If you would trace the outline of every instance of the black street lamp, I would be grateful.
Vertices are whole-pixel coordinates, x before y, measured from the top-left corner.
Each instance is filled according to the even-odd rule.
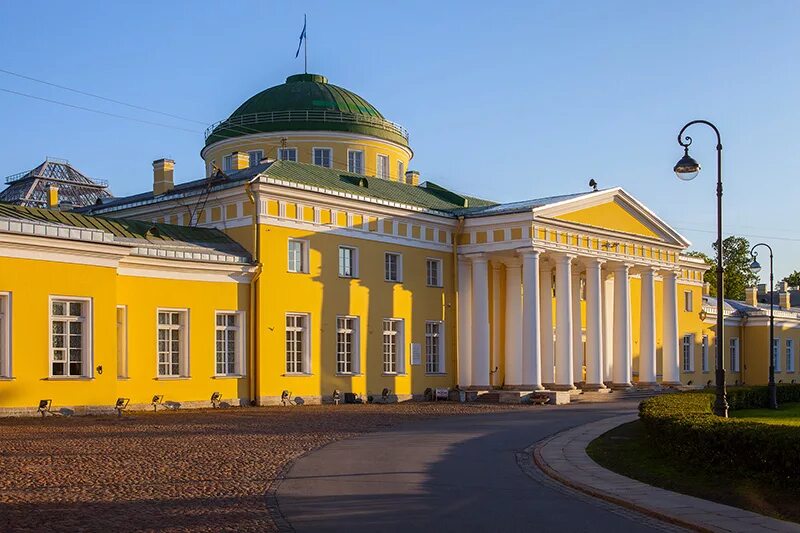
[[[757,252],[755,252],[756,247],[760,246],[764,246],[769,249],[770,265],[769,285],[770,289],[769,295],[770,299],[770,313],[769,317],[770,325],[769,348],[769,407],[772,409],[778,409],[777,398],[777,390],[775,380],[775,358],[780,356],[780,353],[775,354],[774,333],[774,308],[773,295],[774,283],[773,260],[773,250],[767,243],[757,243],[751,249],[751,255],[753,259],[749,269],[755,274],[759,273],[761,269],[761,265],[757,262]]]
[[[723,193],[721,165],[722,145],[719,131],[715,125],[705,120],[695,120],[686,124],[680,131],[678,135],[678,141],[685,151],[684,155],[675,166],[674,170],[678,178],[685,181],[689,181],[695,178],[701,169],[700,164],[687,153],[693,138],[683,135],[686,129],[695,124],[704,124],[713,129],[717,138],[717,187],[716,191],[717,197],[717,292],[716,358],[716,397],[713,409],[715,414],[722,417],[728,417],[728,406],[726,395],[725,373],[723,356],[724,336],[724,316],[723,249],[722,226],[722,197]]]

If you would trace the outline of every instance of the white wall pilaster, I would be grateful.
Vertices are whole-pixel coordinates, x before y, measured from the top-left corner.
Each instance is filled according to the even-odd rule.
[[[502,271],[500,262],[493,260],[491,264],[492,280],[492,290],[491,311],[492,315],[491,334],[491,357],[490,368],[492,372],[490,376],[492,386],[499,386],[498,377],[498,373],[494,372],[499,366],[501,357],[501,337],[503,333],[501,321],[501,281]]]
[[[471,384],[472,361],[471,354],[472,334],[471,330],[472,312],[472,268],[469,259],[458,259],[458,266],[458,385],[463,388]]]

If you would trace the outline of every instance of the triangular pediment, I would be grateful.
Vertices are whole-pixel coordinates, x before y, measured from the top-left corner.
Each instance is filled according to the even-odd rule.
[[[534,209],[534,217],[542,219],[549,219],[575,225],[585,226],[618,234],[625,234],[687,248],[690,243],[640,202],[620,188],[616,188],[584,195]]]

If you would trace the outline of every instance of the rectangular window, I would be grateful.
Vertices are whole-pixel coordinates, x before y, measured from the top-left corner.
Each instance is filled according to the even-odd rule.
[[[339,248],[339,277],[354,278],[358,276],[357,248],[341,246]]]
[[[772,363],[774,367],[774,372],[780,372],[781,370],[780,343],[780,339],[778,338],[773,339],[772,352]]]
[[[248,151],[249,161],[249,166],[252,167],[258,165],[263,158],[264,154],[263,150],[254,150]]]
[[[216,316],[215,333],[215,374],[219,376],[230,375],[243,375],[244,363],[243,359],[244,337],[242,330],[241,312],[217,312]]]
[[[308,273],[307,262],[308,255],[307,250],[307,242],[305,241],[293,239],[288,239],[288,271],[298,273]]]
[[[442,270],[442,261],[437,259],[426,259],[426,271],[427,285],[431,287],[442,287],[442,278],[441,274]]]
[[[730,370],[734,372],[740,372],[739,342],[739,338],[731,338],[729,340]]]
[[[157,315],[157,333],[158,377],[188,377],[188,310],[158,310]]]
[[[387,252],[385,255],[385,281],[398,282],[402,281],[402,257],[400,253]]]
[[[702,340],[702,359],[701,363],[703,372],[709,372],[709,341],[707,335],[703,335]]]
[[[337,327],[336,370],[337,374],[357,374],[359,370],[359,321],[358,317],[342,316],[337,318]]]
[[[794,358],[793,343],[793,339],[786,339],[786,353],[785,351],[786,358],[786,370],[789,372],[794,372],[795,370]]]
[[[310,373],[309,355],[309,317],[305,314],[286,314],[286,374],[306,374]]]
[[[384,179],[389,179],[389,156],[378,154],[376,157],[376,177]]]
[[[223,159],[223,172],[228,172],[232,170],[233,168],[233,156],[231,155],[226,155]]]
[[[118,379],[124,379],[128,377],[127,344],[127,310],[126,306],[117,306],[116,310],[117,340],[117,375]]]
[[[682,342],[682,370],[685,372],[694,372],[693,349],[693,335],[684,335]]]
[[[364,152],[359,150],[348,150],[348,171],[352,173],[360,174],[364,174]]]
[[[297,162],[297,148],[280,148],[278,151],[278,159],[285,161],[290,161]]]
[[[330,168],[332,167],[332,149],[328,148],[313,148],[313,164],[321,167]]]
[[[399,182],[408,183],[406,179],[405,172],[404,162],[402,161],[398,161],[397,168],[398,174],[397,179]]]
[[[404,373],[404,322],[402,319],[384,319],[383,324],[383,372],[387,374],[400,374]]]
[[[51,300],[51,376],[80,377],[88,377],[91,372],[91,361],[89,353],[91,348],[90,335],[91,324],[90,315],[90,300],[64,299],[55,299]]]
[[[693,306],[692,291],[684,291],[684,308],[686,312],[692,312],[693,310]]]
[[[444,338],[443,323],[440,321],[426,321],[425,349],[426,373],[444,373]]]
[[[11,361],[11,340],[10,313],[10,293],[0,293],[0,378],[12,378]]]

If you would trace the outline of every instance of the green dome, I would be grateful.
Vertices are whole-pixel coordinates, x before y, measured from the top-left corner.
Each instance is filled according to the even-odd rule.
[[[344,88],[330,84],[324,76],[316,74],[299,74],[288,77],[285,83],[267,89],[253,96],[236,109],[228,119],[214,125],[207,130],[206,146],[222,140],[256,133],[291,130],[342,131],[370,135],[408,146],[408,135],[404,128],[385,119],[377,109],[360,96]]]

